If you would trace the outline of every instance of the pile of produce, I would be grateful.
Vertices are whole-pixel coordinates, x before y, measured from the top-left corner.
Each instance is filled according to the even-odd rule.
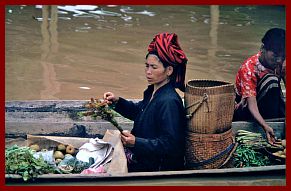
[[[51,173],[55,172],[55,168],[50,165],[41,157],[37,159],[33,156],[36,151],[28,147],[20,147],[16,145],[13,146],[6,149],[5,150],[5,173],[8,174],[18,174],[22,176],[24,181],[26,181],[30,179],[34,179],[39,175],[44,174]]]
[[[60,144],[56,147],[56,150],[54,152],[54,157],[57,161],[58,159],[57,164],[60,162],[61,162],[62,158],[63,160],[65,156],[63,155],[67,154],[71,154],[71,155],[75,154],[75,149],[72,145],[68,145]]]
[[[59,144],[56,148],[56,150],[55,150],[53,155],[55,159],[56,164],[58,164],[64,159],[66,154],[73,155],[75,155],[75,148],[73,146],[69,145]]]
[[[53,173],[57,174],[70,173],[80,173],[84,170],[88,168],[94,163],[94,159],[92,158],[89,163],[81,161],[76,158],[77,150],[71,145],[58,144],[53,150],[48,150],[44,148],[40,148],[39,144],[33,144],[28,147],[20,147],[16,145],[5,149],[5,174],[17,174],[22,176],[24,181],[33,180],[39,175]]]
[[[98,117],[102,117],[100,118],[108,121],[111,123],[121,132],[123,131],[122,127],[120,127],[120,126],[114,117],[115,117],[115,113],[111,106],[110,106],[106,103],[101,101],[101,99],[97,99],[91,98],[91,100],[87,103],[85,104],[85,108],[89,109],[88,110],[84,112],[80,112],[79,115],[84,116],[90,116],[96,119]]]
[[[264,166],[271,165],[271,163],[268,157],[261,152],[255,149],[250,145],[245,145],[239,144],[237,148],[236,147],[236,152],[234,153],[234,157],[235,167],[239,168],[243,167],[247,167]]]
[[[265,140],[267,139],[263,138],[261,133],[256,133],[244,130],[238,130],[236,134],[236,143],[237,141],[240,145],[251,146],[255,149],[259,149],[261,148],[270,146],[270,144]]]
[[[238,130],[236,135],[235,138],[238,145],[234,154],[235,167],[247,167],[264,166],[276,164],[277,161],[272,160],[272,155],[276,156],[281,155],[286,157],[285,153],[286,151],[286,142],[287,141],[278,139],[275,143],[274,145],[269,144],[266,140],[260,133],[256,133],[244,130]],[[275,151],[270,153],[268,151]],[[283,161],[278,161],[281,162]]]
[[[264,150],[265,152],[271,160],[273,162],[276,164],[285,164],[286,162],[286,140],[277,140],[275,147],[266,147]]]
[[[71,145],[69,145],[59,144],[54,152],[53,156],[55,160],[55,164],[56,164],[61,173],[67,173],[65,174],[72,173],[80,173],[85,169],[86,169],[90,167],[90,165],[94,163],[94,161],[91,163],[84,162],[76,159],[75,154],[76,156],[76,151],[74,147]]]

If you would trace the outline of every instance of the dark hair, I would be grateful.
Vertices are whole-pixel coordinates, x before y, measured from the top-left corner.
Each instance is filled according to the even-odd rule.
[[[149,55],[153,55],[157,56],[157,57],[162,64],[163,64],[164,68],[167,68],[165,67],[170,66],[170,64],[162,60],[159,56],[157,52],[153,51],[151,52],[149,52],[147,53],[145,58],[147,59]]]
[[[263,45],[263,47],[267,50],[273,51],[276,54],[283,53],[285,56],[285,30],[280,28],[273,28],[269,30],[265,33],[265,34],[261,41],[262,41]]]

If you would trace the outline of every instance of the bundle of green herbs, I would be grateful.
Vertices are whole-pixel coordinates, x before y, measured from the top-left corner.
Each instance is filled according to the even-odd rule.
[[[113,106],[109,106],[107,103],[103,102],[102,101],[101,99],[97,99],[91,98],[91,100],[87,103],[85,104],[85,108],[88,110],[84,112],[80,112],[79,115],[84,116],[90,116],[93,118],[102,117],[100,118],[108,121],[111,123],[121,132],[123,131],[122,127],[120,126],[114,117],[115,117],[115,113],[113,109]]]
[[[238,130],[235,137],[237,143],[244,145],[250,145],[254,148],[256,149],[267,148],[279,148],[284,149],[284,148],[281,143],[282,143],[282,140],[278,139],[276,139],[276,142],[272,145],[267,142],[266,138],[263,137],[261,133],[257,133],[249,131],[243,130]],[[279,143],[281,144],[278,144]]]
[[[37,151],[35,151],[28,147],[20,147],[16,145],[10,147],[5,149],[5,174],[17,174],[22,176],[24,181],[33,180],[39,175],[44,174],[53,173],[55,172],[55,168],[47,163],[42,157],[41,157],[37,159],[32,155]]]
[[[269,148],[282,148],[282,145],[278,145],[276,144],[272,145],[267,142],[266,138],[263,137],[261,133],[257,133],[249,131],[243,130],[238,130],[236,134],[235,139],[238,144],[238,146],[234,154],[235,166],[236,167],[248,167],[263,166],[272,165],[273,163],[269,158],[264,149]]]
[[[250,145],[239,144],[234,154],[234,166],[238,168],[247,167],[251,167],[266,166],[271,165],[271,162],[267,156],[261,152],[257,150]]]

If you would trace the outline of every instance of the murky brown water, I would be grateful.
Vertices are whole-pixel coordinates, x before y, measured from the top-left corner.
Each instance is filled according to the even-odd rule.
[[[286,27],[285,6],[89,6],[6,6],[6,46],[5,57],[6,61],[5,70],[5,92],[6,100],[60,99],[88,99],[93,96],[102,97],[104,91],[110,91],[127,98],[141,98],[143,91],[147,85],[144,75],[144,57],[147,52],[147,46],[156,34],[164,31],[178,33],[180,43],[189,60],[187,67],[186,80],[197,78],[223,80],[234,82],[235,74],[240,64],[249,56],[257,52],[260,46],[260,40],[266,30],[272,27]]]

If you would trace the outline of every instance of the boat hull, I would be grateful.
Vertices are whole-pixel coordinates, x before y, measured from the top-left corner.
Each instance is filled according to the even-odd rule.
[[[38,176],[36,180],[28,182],[23,182],[22,176],[5,174],[6,185],[23,185],[27,184],[32,185],[106,185],[154,185],[167,186],[171,185],[192,186],[242,186],[261,185],[286,186],[286,165],[275,165],[273,166],[254,167],[242,168],[208,169],[200,170],[169,171],[153,172],[138,172],[122,174],[110,174],[106,173],[95,175],[67,174],[47,174]],[[101,136],[109,129],[116,129],[113,125],[106,121],[100,120],[94,120],[87,118],[83,119],[77,118],[77,113],[84,110],[83,104],[88,101],[80,100],[45,101],[42,100],[38,101],[7,101],[5,107],[5,131],[6,141],[5,146],[8,147],[14,144],[22,145],[26,145],[26,134],[39,135],[46,135],[76,137],[92,137]],[[235,133],[239,129],[244,129],[250,131],[264,133],[259,125],[253,122],[232,122],[232,128]],[[285,121],[279,122],[267,122],[275,131],[277,137],[281,138],[285,138]],[[130,131],[133,125],[132,121],[119,117],[118,121],[123,128]]]

